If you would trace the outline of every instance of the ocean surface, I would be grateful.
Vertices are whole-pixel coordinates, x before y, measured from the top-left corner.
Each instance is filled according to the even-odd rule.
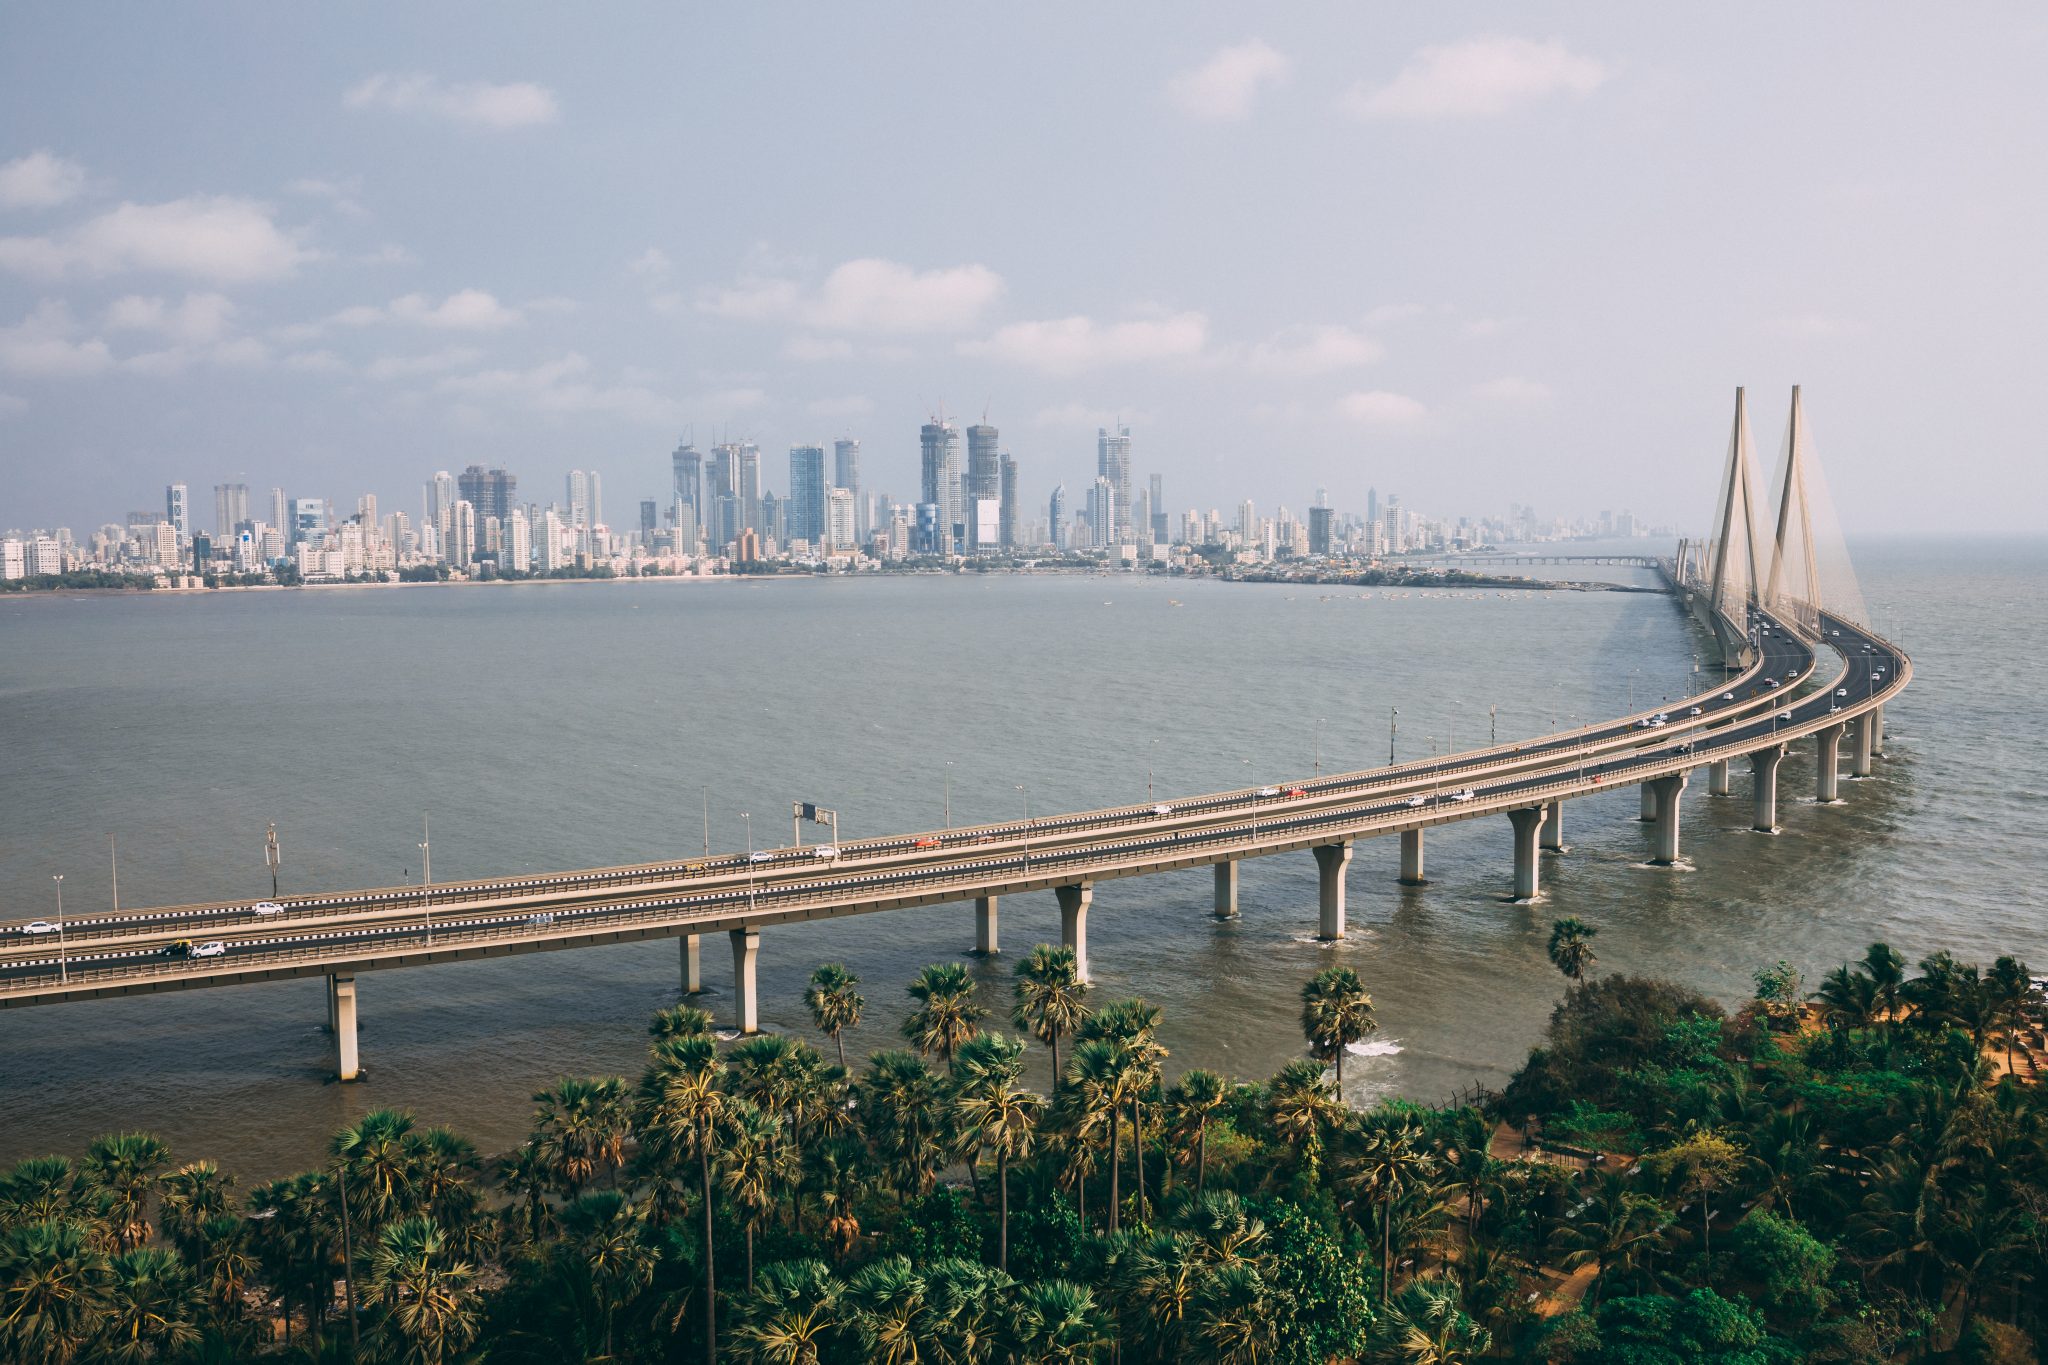
[[[124,906],[267,894],[263,831],[277,823],[287,892],[418,881],[424,816],[437,880],[695,855],[726,849],[786,842],[793,799],[836,807],[845,839],[959,824],[1191,793],[1374,765],[1400,757],[1547,732],[1689,690],[1701,641],[1670,597],[1626,592],[1364,590],[1099,577],[958,576],[760,582],[552,584],[0,599],[0,919],[54,915],[56,873],[73,916],[110,904],[113,838]],[[1684,868],[1654,869],[1632,789],[1571,802],[1539,905],[1510,905],[1508,823],[1489,817],[1430,832],[1427,888],[1400,888],[1396,840],[1361,841],[1349,875],[1349,938],[1317,944],[1315,866],[1305,853],[1244,863],[1240,920],[1213,920],[1207,871],[1100,883],[1089,932],[1099,999],[1138,993],[1164,1006],[1170,1063],[1262,1077],[1301,1052],[1298,988],[1325,963],[1353,965],[1372,989],[1381,1030],[1346,1070],[1348,1099],[1441,1099],[1470,1084],[1500,1085],[1537,1039],[1562,985],[1543,954],[1551,920],[1572,913],[1598,927],[1599,970],[1660,973],[1732,1000],[1778,958],[1817,976],[1880,937],[1914,957],[1941,946],[1982,962],[2009,950],[2048,965],[2040,812],[2047,797],[2048,541],[1899,540],[1852,545],[1875,626],[1915,655],[1916,681],[1889,713],[1889,755],[1834,808],[1814,806],[1811,745],[1786,762],[1779,836],[1750,833],[1746,774],[1728,800],[1686,793]],[[314,1162],[334,1129],[367,1108],[398,1104],[500,1151],[524,1136],[536,1090],[567,1074],[638,1074],[648,1015],[678,999],[677,950],[660,942],[359,977],[364,1083],[334,1086],[319,980],[0,1012],[0,1163],[140,1127],[256,1181]],[[800,993],[815,963],[842,960],[862,977],[869,1010],[850,1052],[894,1046],[915,971],[973,947],[972,906],[967,904],[767,930],[759,963],[764,1028],[809,1033]],[[1003,901],[1001,958],[969,961],[1000,1017],[1020,952],[1059,933],[1051,894]],[[706,1006],[725,1011],[731,968],[723,940],[705,939]]]

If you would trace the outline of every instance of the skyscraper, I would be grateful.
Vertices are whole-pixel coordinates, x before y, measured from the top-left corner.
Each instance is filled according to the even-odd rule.
[[[190,535],[189,496],[188,486],[183,483],[173,483],[166,487],[166,521],[175,528],[180,537]]]
[[[317,548],[324,542],[327,529],[327,508],[324,498],[293,498],[290,504],[290,515],[286,525],[290,544],[311,543]]]
[[[249,520],[249,490],[246,484],[234,483],[215,485],[216,521],[216,534],[224,540],[231,536],[240,525]]]
[[[516,477],[501,469],[486,470],[480,465],[470,464],[456,480],[460,498],[471,503],[480,521],[495,518],[502,525],[515,505]]]
[[[1328,556],[1332,551],[1332,510],[1325,506],[1316,506],[1309,509],[1308,533],[1309,551],[1311,555]]]
[[[1098,547],[1117,545],[1121,543],[1116,534],[1119,513],[1117,509],[1115,483],[1106,475],[1098,475],[1090,491],[1087,509],[1092,545]]]
[[[827,492],[825,548],[831,551],[842,551],[854,548],[856,544],[854,497],[851,491],[836,486]]]
[[[815,548],[819,548],[826,535],[826,487],[824,473],[824,450],[820,445],[791,446],[787,526],[789,539],[809,542]]]
[[[1380,502],[1376,487],[1368,487],[1366,520],[1369,524],[1378,522],[1380,518]]]
[[[448,471],[442,470],[434,473],[428,499],[428,515],[440,534],[445,554],[448,541],[454,504],[457,495],[455,478]]]
[[[1005,451],[1000,458],[1000,544],[1005,549],[1015,549],[1020,543],[1018,516],[1017,463],[1012,455]]]
[[[1001,465],[997,429],[985,423],[967,427],[968,459],[964,495],[964,512],[968,530],[966,548],[969,553],[984,553],[997,548],[1000,538]],[[995,502],[998,507],[996,528],[985,528],[980,506],[985,502]],[[983,531],[993,529],[995,533],[985,537]]]
[[[861,495],[860,482],[860,441],[853,438],[839,438],[834,443],[834,475],[833,486],[847,490],[853,496],[856,535],[864,538],[869,530],[868,500]]]
[[[501,530],[503,548],[499,554],[500,569],[523,573],[529,570],[533,559],[530,524],[523,508],[514,506]]]
[[[692,444],[686,441],[678,446],[672,454],[672,509],[688,505],[701,523],[704,504],[703,471],[703,456]]]
[[[1149,502],[1152,527],[1152,540],[1158,544],[1169,543],[1168,515],[1163,498],[1163,477],[1159,472],[1149,475]]]
[[[1065,488],[1062,484],[1055,487],[1049,499],[1048,512],[1048,526],[1051,543],[1055,549],[1063,551],[1067,549],[1068,525],[1067,496]]]
[[[654,499],[641,499],[640,504],[640,532],[642,546],[651,546],[659,524],[660,515],[658,502]]]
[[[458,499],[450,509],[451,537],[449,561],[464,570],[476,560],[479,550],[479,525],[474,506],[466,500]]]
[[[935,505],[939,510],[940,553],[950,552],[957,544],[963,532],[961,479],[958,464],[958,431],[939,414],[921,428],[921,502]]]
[[[291,525],[289,517],[289,503],[284,490],[279,487],[273,487],[270,491],[270,525],[282,533],[289,539]]]
[[[1113,526],[1096,529],[1099,544],[1119,544],[1130,539],[1128,523],[1132,499],[1131,476],[1131,444],[1129,428],[1119,426],[1114,435],[1106,428],[1098,428],[1098,476],[1109,480],[1114,497],[1113,511],[1117,519]],[[1090,510],[1091,524],[1095,514]]]

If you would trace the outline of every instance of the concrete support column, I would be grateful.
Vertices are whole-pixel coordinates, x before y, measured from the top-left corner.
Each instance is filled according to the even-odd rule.
[[[1085,881],[1055,888],[1061,915],[1063,944],[1074,951],[1077,977],[1082,983],[1090,980],[1086,939],[1087,917],[1093,894],[1092,882]]]
[[[1680,856],[1680,810],[1682,793],[1689,781],[1690,773],[1679,773],[1658,779],[1647,785],[1655,790],[1657,799],[1657,815],[1656,832],[1657,850],[1654,863],[1666,866],[1676,863]]]
[[[1778,768],[1786,753],[1785,745],[1777,745],[1750,754],[1753,776],[1754,804],[1753,828],[1762,832],[1775,833],[1777,828],[1775,822]]]
[[[1846,727],[1838,723],[1817,731],[1817,773],[1816,800],[1822,803],[1832,803],[1839,800],[1839,747]]]
[[[1854,719],[1851,737],[1851,772],[1857,778],[1868,778],[1872,773],[1873,733],[1873,715],[1869,711]]]
[[[975,904],[976,912],[976,954],[984,956],[990,956],[999,954],[998,919],[998,896],[977,897]]]
[[[335,978],[331,975],[323,978],[325,985],[326,1015],[328,1032],[332,1035],[336,1030],[337,1019]]]
[[[1400,837],[1401,861],[1400,881],[1402,885],[1419,886],[1427,885],[1424,873],[1424,830],[1419,828],[1402,831]]]
[[[1872,752],[1878,756],[1883,756],[1884,752],[1885,726],[1884,707],[1881,703],[1870,711],[1872,727]]]
[[[1730,772],[1730,762],[1724,758],[1708,764],[1708,792],[1710,796],[1729,796],[1731,791]]]
[[[334,1024],[336,1078],[344,1083],[359,1080],[359,1061],[357,1031],[357,1005],[354,979],[352,975],[335,975],[329,977]]]
[[[1564,803],[1561,799],[1552,802],[1547,808],[1547,814],[1542,826],[1539,842],[1543,850],[1558,853],[1568,851],[1564,841],[1562,811]]]
[[[757,982],[757,961],[761,936],[758,930],[743,928],[729,931],[734,961],[734,994],[735,1028],[742,1036],[758,1033]]]
[[[1345,936],[1345,879],[1352,852],[1352,842],[1346,841],[1341,843],[1317,846],[1312,849],[1319,871],[1320,938],[1325,941],[1339,940]]]
[[[1540,892],[1538,836],[1548,817],[1548,807],[1538,806],[1507,811],[1513,830],[1514,864],[1513,895],[1517,901],[1534,900]]]
[[[1645,782],[1640,785],[1639,821],[1646,823],[1654,822],[1657,817],[1657,799],[1651,782]]]
[[[687,934],[679,937],[680,978],[682,991],[686,994],[695,995],[702,993],[701,966],[701,947],[699,934]]]
[[[1238,916],[1239,864],[1235,859],[1214,864],[1214,916],[1219,919],[1230,919]]]

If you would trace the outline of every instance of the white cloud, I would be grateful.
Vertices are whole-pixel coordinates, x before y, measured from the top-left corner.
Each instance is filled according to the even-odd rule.
[[[831,271],[816,292],[807,292],[797,280],[772,275],[746,275],[733,285],[711,291],[699,300],[699,310],[730,319],[753,322],[792,322],[822,330],[895,334],[956,330],[972,325],[1005,288],[1000,275],[982,265],[968,264],[922,271],[901,263],[877,258],[864,258],[845,262]]]
[[[837,398],[815,400],[808,404],[808,411],[814,416],[831,419],[847,419],[865,417],[873,413],[875,405],[871,399],[860,395],[853,395]]]
[[[1548,402],[1554,397],[1554,392],[1549,386],[1539,381],[1513,376],[1506,376],[1476,385],[1473,392],[1479,398],[1494,402],[1517,404],[1532,404]]]
[[[528,369],[502,369],[442,378],[437,387],[445,394],[468,401],[464,407],[473,408],[481,400],[548,415],[598,415],[661,428],[670,428],[687,419],[684,406],[641,385],[601,383],[590,379],[591,364],[584,356],[572,352]]]
[[[1360,81],[1340,98],[1339,108],[1359,118],[1465,118],[1491,116],[1555,95],[1587,96],[1604,82],[1609,72],[1601,62],[1572,52],[1561,40],[1538,41],[1496,35],[1425,48],[1410,58],[1390,83],[1375,89]]]
[[[1340,325],[1309,325],[1289,328],[1252,348],[1248,360],[1252,368],[1268,373],[1313,376],[1372,364],[1384,358],[1384,349],[1377,341],[1349,327]]]
[[[0,208],[48,208],[64,203],[83,191],[87,177],[81,166],[45,150],[38,150],[0,165]]]
[[[854,353],[853,343],[843,338],[824,338],[801,334],[788,339],[781,350],[786,358],[802,361],[828,361],[850,359]]]
[[[1504,334],[1520,325],[1523,319],[1512,317],[1482,317],[1466,323],[1463,330],[1468,337],[1476,339],[1490,339]]]
[[[1338,411],[1343,417],[1365,425],[1391,428],[1416,426],[1427,416],[1427,408],[1416,399],[1394,392],[1376,390],[1352,393],[1339,400]]]
[[[1367,312],[1362,323],[1369,328],[1379,328],[1409,320],[1424,313],[1426,309],[1422,305],[1410,303],[1380,305]]]
[[[363,370],[367,378],[382,381],[411,378],[441,373],[475,364],[482,356],[482,351],[472,347],[449,347],[425,354],[409,356],[387,355],[376,358]]]
[[[987,339],[961,343],[960,352],[1054,373],[1067,373],[1120,364],[1191,359],[1200,356],[1208,341],[1208,321],[1202,313],[1190,311],[1159,317],[1102,325],[1083,315],[1005,325]]]
[[[521,310],[504,305],[488,292],[476,289],[464,289],[449,295],[437,304],[422,294],[411,294],[395,299],[387,306],[357,305],[336,313],[331,321],[348,326],[367,326],[385,322],[444,330],[485,331],[502,329],[522,323]]]
[[[153,205],[124,203],[61,235],[0,238],[0,267],[33,276],[104,275],[132,269],[187,275],[222,283],[243,283],[286,278],[316,255],[300,246],[295,232],[279,228],[268,205],[229,196],[195,196]]]
[[[99,338],[77,340],[78,330],[66,304],[56,300],[44,300],[33,313],[14,326],[0,328],[0,370],[29,377],[66,378],[95,374],[110,368],[113,363],[111,349]]]
[[[154,376],[165,376],[180,373],[198,364],[245,369],[263,367],[272,361],[272,353],[268,344],[252,336],[223,341],[188,345],[181,344],[154,351],[135,354],[120,361],[120,367],[125,371]]]
[[[372,266],[410,264],[415,262],[416,258],[408,249],[397,243],[385,243],[373,252],[367,253],[357,258],[358,263]]]
[[[173,304],[162,298],[128,295],[115,300],[108,308],[105,325],[111,330],[154,331],[183,344],[211,343],[221,340],[230,328],[236,305],[219,293],[189,293],[181,303]]]
[[[1238,121],[1248,117],[1263,86],[1284,82],[1292,68],[1288,58],[1261,40],[1255,39],[1222,48],[1203,64],[1173,77],[1166,86],[1167,99],[1182,113],[1194,119],[1219,122]]]
[[[293,181],[286,187],[291,193],[322,200],[330,204],[339,212],[352,217],[367,217],[367,211],[358,200],[361,189],[361,177],[351,177],[343,181],[338,181],[306,176]]]
[[[651,246],[628,263],[627,270],[631,275],[652,281],[666,280],[672,272],[673,263],[670,257],[658,248]]]
[[[350,109],[380,108],[400,112],[429,113],[472,126],[504,131],[557,122],[560,113],[553,91],[534,83],[445,83],[425,74],[384,73],[371,76],[345,93],[342,103]]]
[[[341,357],[331,351],[319,350],[308,352],[297,352],[284,356],[279,362],[282,368],[309,373],[332,373],[345,371],[348,367]]]

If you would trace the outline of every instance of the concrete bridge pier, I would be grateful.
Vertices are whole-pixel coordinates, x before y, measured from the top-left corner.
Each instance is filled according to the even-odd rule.
[[[1681,796],[1690,779],[1690,773],[1678,773],[1657,779],[1645,785],[1655,790],[1657,802],[1656,840],[1657,850],[1654,862],[1661,866],[1668,866],[1680,861],[1680,845]]]
[[[976,954],[983,956],[999,955],[998,919],[998,897],[991,895],[977,898],[975,903],[976,911]]]
[[[1542,827],[1539,842],[1542,850],[1561,854],[1569,850],[1564,841],[1562,813],[1564,802],[1560,799],[1549,804]]]
[[[1639,821],[1646,823],[1654,823],[1657,818],[1657,799],[1652,782],[1645,782],[1640,785]]]
[[[1884,753],[1885,725],[1884,706],[1880,704],[1870,711],[1872,730],[1872,746],[1873,754],[1881,757]]]
[[[335,978],[330,975],[323,979],[326,1007],[327,1029],[330,1035],[335,1034],[337,1024],[335,994]]]
[[[1352,854],[1352,842],[1345,841],[1341,843],[1317,846],[1312,849],[1319,870],[1319,901],[1320,917],[1319,938],[1325,941],[1341,940],[1345,935],[1345,877]]]
[[[1708,795],[1713,796],[1728,796],[1731,792],[1729,760],[1721,759],[1708,764]]]
[[[1852,729],[1851,770],[1856,778],[1866,778],[1871,775],[1873,746],[1872,741],[1872,713],[1866,712],[1856,718]]]
[[[1817,773],[1816,800],[1824,804],[1837,802],[1839,798],[1839,747],[1846,727],[1838,722],[1817,732]]]
[[[1538,841],[1540,832],[1548,817],[1548,806],[1538,806],[1507,811],[1513,829],[1514,863],[1513,896],[1516,901],[1528,901],[1537,898],[1540,888]]]
[[[1213,910],[1217,919],[1230,919],[1238,917],[1239,863],[1235,859],[1214,864],[1214,897]]]
[[[1422,886],[1427,884],[1424,872],[1424,830],[1419,828],[1402,831],[1400,835],[1400,884],[1410,886]]]
[[[336,1070],[336,1080],[343,1082],[356,1082],[359,1078],[359,1060],[357,1030],[357,1002],[354,976],[337,974],[328,976],[330,1016],[333,1024]]]
[[[687,934],[679,937],[679,948],[681,987],[685,994],[696,995],[702,992],[700,935]]]
[[[1088,911],[1092,902],[1093,886],[1091,880],[1055,888],[1061,915],[1063,945],[1074,950],[1077,978],[1084,983],[1089,981],[1086,931]]]
[[[1786,745],[1781,744],[1753,752],[1750,756],[1752,765],[1754,805],[1753,828],[1761,832],[1776,833],[1777,827],[1775,823],[1778,769],[1787,751]]]
[[[729,931],[734,961],[734,994],[735,1028],[742,1036],[758,1033],[757,964],[761,936],[757,929],[743,928]]]

